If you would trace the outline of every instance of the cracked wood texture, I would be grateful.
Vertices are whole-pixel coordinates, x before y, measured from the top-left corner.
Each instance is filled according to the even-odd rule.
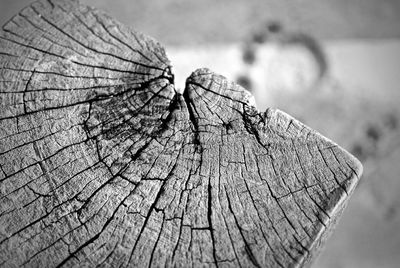
[[[251,95],[241,87],[206,69],[198,69],[187,80],[183,95],[175,91],[169,62],[161,45],[152,39],[131,30],[98,10],[81,5],[75,1],[48,0],[33,3],[7,22],[0,36],[0,267],[164,267],[296,267],[310,264],[339,217],[361,174],[362,167],[358,161],[340,147],[281,111],[270,109],[261,113],[256,110]]]

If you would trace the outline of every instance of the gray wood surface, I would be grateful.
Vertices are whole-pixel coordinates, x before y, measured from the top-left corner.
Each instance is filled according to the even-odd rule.
[[[362,171],[361,163],[340,147],[281,111],[270,109],[261,113],[255,109],[252,96],[244,89],[207,69],[199,69],[188,78],[184,94],[175,92],[170,64],[161,45],[152,39],[133,31],[101,12],[72,1],[48,1],[35,2],[5,24],[0,37],[0,267],[134,267],[157,266],[197,267],[201,266],[236,267],[292,267],[310,264],[339,217],[357,183]]]

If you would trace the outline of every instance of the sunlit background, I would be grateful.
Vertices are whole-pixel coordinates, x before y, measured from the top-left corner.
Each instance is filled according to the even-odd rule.
[[[268,107],[278,108],[297,118],[339,144],[358,157],[364,164],[364,175],[335,231],[313,267],[399,267],[400,263],[400,95],[400,0],[205,0],[201,1],[177,0],[113,0],[82,0],[82,2],[106,11],[121,22],[155,38],[165,45],[169,57],[174,67],[177,87],[182,90],[186,77],[198,67],[207,67],[241,84],[254,94],[259,110],[264,110]],[[14,14],[31,1],[25,0],[0,0],[0,23],[4,24]]]

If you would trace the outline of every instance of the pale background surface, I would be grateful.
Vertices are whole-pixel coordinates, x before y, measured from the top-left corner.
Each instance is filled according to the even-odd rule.
[[[166,45],[167,52],[174,66],[177,87],[182,87],[187,76],[197,67],[208,67],[234,80],[243,73],[252,81],[255,98],[260,110],[271,106],[282,110],[301,120],[359,157],[364,165],[364,175],[335,231],[314,267],[340,268],[351,267],[399,267],[400,259],[400,145],[400,0],[285,0],[220,0],[186,1],[178,0],[113,0],[82,0],[82,2],[105,10],[120,21],[155,38]],[[329,68],[325,79],[315,86],[309,86],[316,73],[316,66],[310,54],[301,47],[284,47],[269,43],[257,49],[255,65],[247,67],[241,59],[243,43],[255,29],[272,20],[278,20],[290,31],[301,31],[316,37],[325,51]],[[0,23],[4,24],[11,16],[31,1],[25,0],[0,0]]]
[[[278,19],[292,29],[298,29],[312,34],[319,38],[329,39],[346,38],[385,38],[400,37],[400,0],[394,0],[256,0],[203,0],[199,1],[188,0],[82,0],[80,2],[103,9],[120,21],[150,35],[155,37],[164,44],[183,45],[216,42],[235,42],[246,37],[251,30],[267,20]],[[0,24],[2,24],[32,0],[0,0]]]

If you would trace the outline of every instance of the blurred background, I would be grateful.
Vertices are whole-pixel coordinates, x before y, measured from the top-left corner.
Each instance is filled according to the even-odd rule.
[[[198,67],[207,67],[237,82],[253,93],[258,107],[262,111],[269,107],[279,108],[293,116],[339,144],[359,158],[364,166],[364,174],[345,211],[336,229],[313,267],[339,268],[352,267],[400,267],[400,43],[400,0],[204,0],[200,1],[184,0],[135,0],[80,0],[84,3],[102,9],[120,21],[155,38],[163,44],[174,67],[177,88],[182,88],[186,77]],[[0,20],[1,26],[13,15],[30,2],[29,0],[0,0]]]

